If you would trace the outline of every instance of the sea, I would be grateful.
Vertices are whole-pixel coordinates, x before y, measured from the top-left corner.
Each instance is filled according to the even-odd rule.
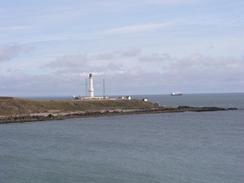
[[[244,94],[197,94],[178,96],[161,95],[133,96],[139,98],[146,97],[150,100],[166,106],[190,105],[197,106],[239,107],[238,111],[200,112],[195,112],[129,115],[81,118],[59,121],[7,124],[0,125],[0,183],[244,183]]]

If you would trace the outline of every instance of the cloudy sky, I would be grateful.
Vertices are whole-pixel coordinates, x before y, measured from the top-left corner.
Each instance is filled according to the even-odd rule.
[[[84,88],[85,78],[90,71],[96,74],[95,82],[98,95],[102,92],[102,79],[105,78],[107,94],[165,94],[175,91],[189,93],[244,92],[244,0],[107,0],[14,0],[8,1],[0,0],[0,95],[29,96],[49,96],[76,95],[85,93]]]

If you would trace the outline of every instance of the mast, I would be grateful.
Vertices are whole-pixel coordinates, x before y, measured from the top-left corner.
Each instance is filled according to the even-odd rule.
[[[85,86],[84,88],[86,90],[84,92],[84,96],[87,96],[87,89],[88,91],[87,86],[87,78],[86,77],[84,81],[85,83],[84,87]]]
[[[105,93],[106,95],[105,90],[105,79],[103,79],[103,98],[105,98]]]

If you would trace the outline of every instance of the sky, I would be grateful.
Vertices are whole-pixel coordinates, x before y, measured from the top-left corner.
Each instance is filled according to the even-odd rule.
[[[244,0],[107,0],[14,0],[8,1],[0,0],[0,95],[15,96],[58,96],[85,95],[85,80],[90,72],[95,74],[95,95],[102,95],[102,80],[105,79],[107,95],[166,94],[173,92],[194,93],[209,93],[244,92]]]

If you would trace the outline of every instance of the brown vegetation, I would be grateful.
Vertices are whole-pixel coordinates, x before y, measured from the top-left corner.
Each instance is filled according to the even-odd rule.
[[[132,101],[124,100],[97,100],[93,101],[93,100],[89,101],[67,100],[32,100],[26,99],[10,98],[0,99],[0,116],[11,115],[19,115],[37,113],[48,113],[46,112],[55,113],[69,112],[84,111],[106,110],[121,109],[147,109],[152,108],[157,106],[152,103],[148,102],[144,102],[137,100],[130,100]]]
[[[209,107],[193,107],[189,106],[169,107],[161,107],[156,104],[149,102],[145,102],[138,100],[88,100],[84,101],[74,100],[33,100],[13,98],[0,97],[0,124],[6,123],[25,122],[41,121],[52,120],[57,120],[70,118],[100,116],[108,115],[127,114],[159,113],[186,112],[203,112],[218,111],[233,110],[237,110],[237,108],[231,108]]]

